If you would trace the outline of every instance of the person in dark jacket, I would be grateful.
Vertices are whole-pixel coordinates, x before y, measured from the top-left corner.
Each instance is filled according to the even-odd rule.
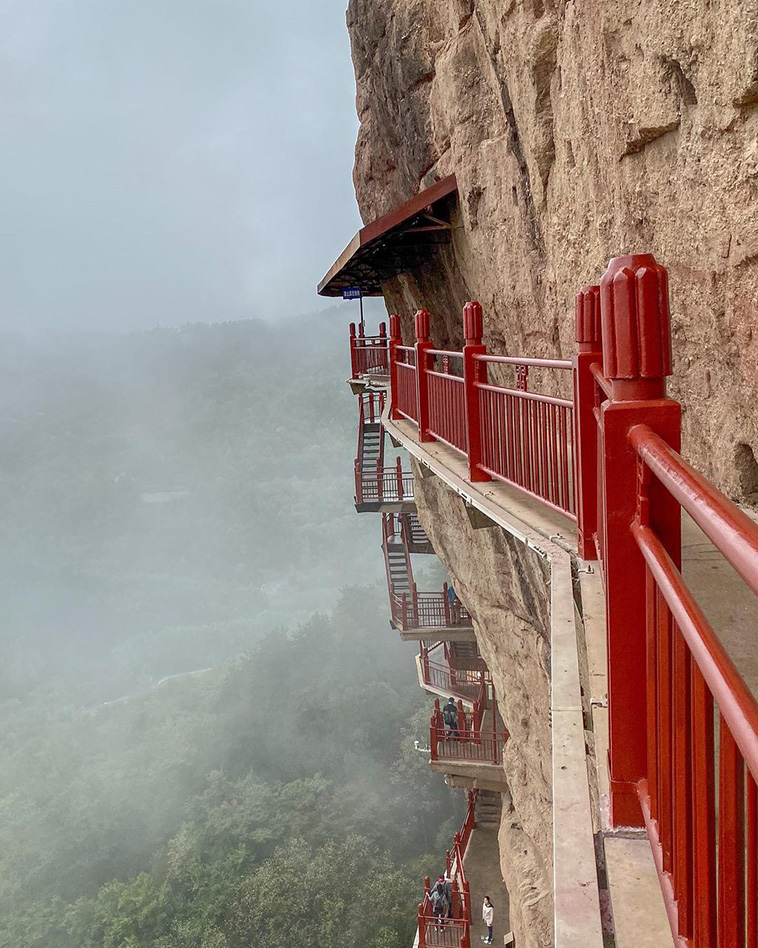
[[[458,710],[456,706],[454,698],[450,697],[448,701],[445,705],[442,712],[443,719],[446,729],[446,739],[458,739],[459,733]]]

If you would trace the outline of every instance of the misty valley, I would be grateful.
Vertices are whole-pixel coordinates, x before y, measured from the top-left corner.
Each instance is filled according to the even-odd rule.
[[[353,513],[354,400],[338,380],[346,375],[341,321],[325,314],[272,325],[250,321],[127,334],[4,339],[0,361],[0,530],[0,647],[0,947],[5,948],[278,948],[283,945],[396,948],[412,942],[420,878],[434,870],[460,820],[462,801],[432,776],[413,742],[428,733],[429,703],[416,686],[411,653],[389,630],[381,585],[382,555],[371,525]]]

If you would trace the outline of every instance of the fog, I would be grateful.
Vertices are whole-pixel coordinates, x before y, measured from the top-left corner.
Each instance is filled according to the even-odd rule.
[[[360,223],[352,190],[351,165],[357,124],[349,43],[344,21],[345,0],[290,0],[284,4],[253,0],[0,0],[0,120],[3,130],[0,152],[0,327],[12,330],[123,330],[245,318],[276,319],[314,309],[314,287]]]
[[[350,171],[356,128],[353,80],[342,0],[0,0],[0,207],[0,933],[0,948],[392,948],[411,944],[423,876],[436,873],[462,812],[453,795],[413,747],[429,735],[429,699],[417,687],[412,652],[389,627],[379,517],[354,514],[355,399],[344,382],[349,370],[346,321],[357,316],[355,304],[322,304],[314,288],[359,224]]]

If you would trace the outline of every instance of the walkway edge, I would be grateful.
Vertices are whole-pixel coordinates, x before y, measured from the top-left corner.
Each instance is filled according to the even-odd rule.
[[[412,455],[466,501],[498,525],[548,560],[551,567],[551,644],[552,656],[551,689],[553,802],[553,864],[555,948],[603,948],[601,911],[579,670],[578,644],[573,595],[571,521],[553,512],[541,509],[518,491],[497,483],[473,484],[465,478],[465,462],[455,451],[437,442],[421,445],[413,436],[416,426],[391,420],[387,409],[381,420],[388,433]],[[507,507],[497,501],[507,501]]]

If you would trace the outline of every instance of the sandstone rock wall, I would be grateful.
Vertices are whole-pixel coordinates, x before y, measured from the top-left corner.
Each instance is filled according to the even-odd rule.
[[[498,527],[473,529],[462,498],[433,476],[424,476],[418,467],[414,468],[418,514],[439,556],[453,577],[457,593],[471,609],[479,647],[491,671],[503,719],[511,735],[503,760],[512,799],[504,803],[500,832],[501,870],[510,895],[511,923],[521,948],[545,948],[552,943],[551,739],[549,721],[550,634],[549,629],[549,567],[543,558]]]
[[[437,342],[460,341],[460,307],[465,298],[478,298],[485,307],[487,340],[498,352],[571,355],[573,294],[583,284],[597,281],[611,255],[650,250],[670,269],[675,358],[672,393],[684,402],[684,449],[700,468],[738,499],[758,492],[758,416],[752,404],[758,378],[758,182],[758,0],[573,0],[351,0],[348,15],[357,80],[357,105],[361,123],[356,153],[355,184],[364,219],[374,218],[444,175],[455,171],[461,192],[452,248],[422,274],[400,278],[386,288],[389,306],[407,316],[423,302],[437,318],[432,330]]]
[[[456,173],[460,192],[451,242],[426,269],[394,279],[384,288],[389,310],[401,314],[408,339],[412,312],[422,305],[432,313],[432,337],[437,344],[461,343],[461,308],[466,299],[479,298],[485,309],[485,341],[498,353],[570,357],[573,352],[573,297],[582,284],[597,283],[610,256],[650,251],[669,268],[675,356],[671,393],[683,402],[684,450],[697,466],[739,500],[758,501],[758,414],[754,407],[758,368],[758,0],[350,0],[348,17],[357,81],[357,106],[361,124],[356,150],[355,185],[364,220],[374,219],[448,173]],[[514,798],[501,828],[502,868],[513,899],[514,924],[521,948],[544,948],[551,944],[549,661],[545,567],[497,531],[473,531],[460,500],[431,478],[418,481],[420,515],[470,612],[513,737],[506,764]]]

